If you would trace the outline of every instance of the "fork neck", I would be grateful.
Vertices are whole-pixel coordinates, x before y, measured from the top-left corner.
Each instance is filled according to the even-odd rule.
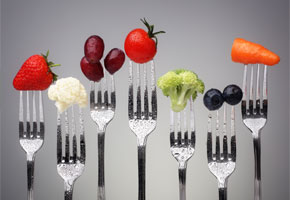
[[[100,133],[104,134],[106,130],[106,125],[101,125],[103,126],[98,125],[98,133]]]
[[[221,178],[216,179],[218,180],[218,187],[219,189],[223,188],[227,188],[227,179]]]
[[[34,161],[35,159],[35,153],[27,153],[26,155],[27,161]]]
[[[252,135],[254,139],[256,139],[260,138],[261,132],[261,130],[252,130]]]
[[[140,136],[142,137],[137,137],[137,145],[140,146],[146,146],[147,141],[147,137],[145,136],[146,137]]]
[[[187,162],[178,162],[178,168],[181,169],[186,169],[187,167]]]

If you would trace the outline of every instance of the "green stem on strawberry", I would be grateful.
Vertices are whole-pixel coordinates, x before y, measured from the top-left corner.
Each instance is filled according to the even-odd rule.
[[[53,82],[55,82],[56,81],[58,76],[54,73],[51,71],[51,69],[52,67],[61,66],[60,64],[54,64],[53,62],[49,61],[48,62],[49,49],[46,53],[46,54],[47,55],[41,54],[44,58],[48,66],[49,70],[49,72],[51,72],[53,76]]]
[[[146,20],[145,18],[141,19],[140,19],[144,24],[147,28],[148,30],[148,34],[149,38],[151,38],[155,39],[156,46],[156,50],[157,48],[158,40],[156,36],[156,35],[161,33],[165,33],[165,31],[159,31],[154,33],[153,30],[154,32],[154,25],[150,25]]]

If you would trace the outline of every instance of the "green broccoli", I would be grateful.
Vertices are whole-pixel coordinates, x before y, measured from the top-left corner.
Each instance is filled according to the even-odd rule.
[[[191,96],[193,100],[197,97],[197,93],[203,93],[204,91],[204,85],[203,81],[201,81],[195,73],[191,71],[183,69],[179,69],[177,70],[169,71],[164,75],[159,78],[157,82],[158,87],[162,90],[163,94],[168,97],[169,96],[171,100],[171,107],[173,111],[178,112],[182,111],[186,106],[188,101]]]

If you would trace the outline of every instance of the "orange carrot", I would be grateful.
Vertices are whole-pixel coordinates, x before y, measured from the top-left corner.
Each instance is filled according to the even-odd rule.
[[[231,56],[233,61],[245,64],[256,64],[258,63],[268,65],[274,65],[280,62],[280,57],[276,54],[267,49],[261,45],[256,43],[251,42],[240,38],[236,38],[233,43],[232,47]]]

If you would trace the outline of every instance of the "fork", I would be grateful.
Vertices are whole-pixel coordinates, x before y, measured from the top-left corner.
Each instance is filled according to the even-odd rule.
[[[64,181],[64,190],[65,188],[64,199],[67,200],[72,200],[73,194],[73,189],[75,180],[83,173],[85,165],[85,141],[83,120],[83,116],[81,108],[79,110],[80,139],[79,156],[78,153],[76,130],[76,125],[73,106],[71,108],[71,125],[69,121],[68,111],[64,111],[65,136],[65,140],[64,149],[63,148],[63,144],[61,120],[61,115],[58,111],[57,116],[57,169],[58,173]],[[70,144],[70,134],[72,138],[72,144]],[[72,148],[69,146],[72,145]]]
[[[247,87],[247,70],[248,66],[246,64],[244,68],[243,85],[243,91],[244,95],[242,101],[241,109],[243,122],[245,125],[252,133],[254,149],[255,169],[254,194],[255,200],[261,200],[261,140],[261,129],[265,126],[267,119],[268,100],[267,97],[267,65],[264,66],[263,87],[263,95],[261,99],[260,92],[260,82],[262,78],[260,78],[260,63],[257,67],[256,80],[256,93],[254,97],[254,89],[253,78],[254,74],[253,65],[251,68],[250,87],[250,91],[248,93]],[[247,103],[247,92],[249,95],[249,99]],[[262,100],[262,106],[260,105]]]
[[[236,163],[236,145],[235,122],[235,113],[234,106],[231,106],[231,115],[230,120],[231,124],[230,133],[231,133],[230,148],[231,152],[229,154],[228,149],[227,126],[227,107],[228,106],[224,105],[223,124],[222,147],[220,145],[220,130],[219,111],[216,111],[216,128],[215,132],[216,142],[215,149],[216,147],[215,153],[213,153],[212,148],[213,139],[212,124],[212,116],[210,112],[208,119],[208,126],[207,145],[207,149],[208,165],[209,169],[213,175],[217,178],[218,182],[219,198],[221,200],[227,200],[227,184],[229,176],[234,172]],[[222,153],[220,152],[222,148]]]
[[[129,81],[128,108],[129,126],[132,131],[137,137],[138,161],[138,200],[145,200],[146,192],[145,188],[146,184],[145,182],[146,176],[145,172],[146,162],[145,163],[146,155],[146,147],[147,139],[150,133],[154,130],[156,126],[157,112],[157,97],[156,93],[155,72],[155,68],[154,61],[152,60],[145,64],[143,64],[143,85],[144,89],[143,100],[143,105],[142,107],[141,94],[141,87],[140,68],[140,64],[136,64],[136,84],[137,88],[136,103],[135,110],[134,107],[134,89],[133,84],[134,80],[133,75],[133,63],[130,59],[129,64]],[[151,87],[150,91],[151,101],[151,109],[150,111],[149,104],[148,80],[147,76],[148,66],[149,63],[150,67],[151,81],[150,85]]]
[[[171,109],[170,120],[170,149],[173,156],[178,162],[179,180],[179,194],[180,200],[185,200],[186,198],[186,173],[187,163],[194,153],[195,149],[195,131],[194,118],[193,103],[191,97],[190,100],[190,133],[191,135],[189,139],[188,136],[187,115],[186,111],[182,111],[184,124],[184,138],[182,138],[181,121],[181,114],[179,111],[177,114],[177,138],[175,138],[175,128],[174,113]]]
[[[38,91],[39,95],[39,123],[37,122],[36,105],[36,91],[32,91],[32,123],[30,120],[30,100],[29,98],[30,94],[28,90],[27,93],[26,98],[27,103],[26,108],[26,130],[24,130],[24,119],[23,96],[23,91],[20,91],[19,117],[19,138],[20,144],[22,148],[26,153],[27,159],[27,175],[28,189],[28,193],[27,200],[33,200],[34,182],[34,169],[35,155],[38,150],[42,147],[44,140],[44,123],[43,110],[42,95],[41,91]],[[32,131],[31,128],[31,122],[32,124]]]
[[[107,84],[107,77],[105,72],[105,76],[101,82],[96,83],[91,80],[90,97],[90,114],[93,121],[97,124],[98,128],[98,196],[98,200],[106,200],[105,193],[105,174],[104,161],[105,139],[105,134],[106,128],[110,121],[113,119],[115,111],[116,103],[115,84],[114,79],[114,75],[109,75],[111,80],[110,97],[110,103],[109,101],[109,97],[108,93],[109,89],[109,84]],[[95,99],[95,84],[97,84],[97,102]],[[102,85],[103,83],[104,93],[102,90]]]

